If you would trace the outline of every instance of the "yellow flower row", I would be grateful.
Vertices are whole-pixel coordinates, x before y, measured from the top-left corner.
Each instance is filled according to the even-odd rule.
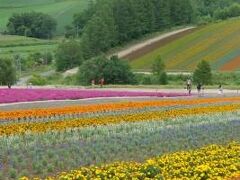
[[[203,114],[209,114],[213,113],[224,112],[235,111],[240,109],[240,104],[233,104],[231,105],[213,106],[205,107],[201,107],[185,109],[173,109],[164,111],[156,112],[139,113],[135,114],[129,114],[114,116],[104,116],[100,117],[86,118],[71,120],[54,121],[44,122],[22,123],[15,123],[3,125],[0,125],[0,136],[9,135],[20,134],[24,134],[28,132],[32,132],[36,133],[45,132],[53,130],[58,130],[56,131],[64,130],[68,128],[75,128],[91,126],[104,125],[121,123],[126,122],[136,122],[156,120],[164,120],[170,118],[175,118],[185,116]]]
[[[211,180],[223,179],[227,179],[236,176],[240,174],[240,144],[235,142],[226,146],[216,145],[210,145],[197,150],[185,151],[169,154],[162,156],[150,159],[143,163],[129,162],[117,162],[113,164],[105,165],[98,167],[92,166],[87,168],[83,167],[78,170],[74,170],[70,172],[61,172],[58,176],[54,177],[49,177],[46,179],[51,180],[58,179],[62,180],[91,179],[111,179],[115,180],[134,179],[177,179],[192,179],[196,180],[207,179]],[[20,179],[23,180],[28,180],[27,176]]]

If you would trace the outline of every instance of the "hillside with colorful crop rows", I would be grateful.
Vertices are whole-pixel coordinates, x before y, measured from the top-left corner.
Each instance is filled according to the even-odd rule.
[[[196,66],[201,60],[205,60],[209,62],[214,70],[229,71],[235,71],[240,69],[240,18],[235,18],[227,21],[222,21],[201,27],[198,27],[198,29],[192,33],[184,36],[176,40],[158,48],[138,58],[131,60],[131,64],[134,69],[139,70],[150,70],[154,59],[158,56],[162,57],[166,64],[167,70],[172,71],[180,71],[193,70]]]

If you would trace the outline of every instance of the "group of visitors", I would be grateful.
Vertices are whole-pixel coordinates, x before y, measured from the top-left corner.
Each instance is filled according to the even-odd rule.
[[[104,78],[101,78],[98,82],[99,86],[102,88],[104,84],[105,81]],[[96,84],[96,81],[94,80],[93,81],[92,79],[91,84],[93,88]]]
[[[205,89],[202,83],[198,83],[196,87],[197,87],[198,96],[204,96],[204,89]],[[192,87],[192,83],[191,79],[188,79],[186,83],[187,87],[187,92],[188,90],[189,95],[191,95]],[[218,88],[218,93],[219,95],[223,95],[223,91],[222,84],[220,84]]]

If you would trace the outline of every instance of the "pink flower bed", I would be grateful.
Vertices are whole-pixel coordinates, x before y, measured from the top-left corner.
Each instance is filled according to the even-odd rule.
[[[82,99],[92,98],[103,97],[146,97],[144,96],[153,97],[168,97],[187,96],[187,94],[181,93],[171,93],[149,92],[140,92],[124,91],[120,91],[98,90],[71,90],[45,89],[0,89],[0,103],[5,103],[24,102],[35,101],[56,100],[66,100],[71,99],[69,100]]]

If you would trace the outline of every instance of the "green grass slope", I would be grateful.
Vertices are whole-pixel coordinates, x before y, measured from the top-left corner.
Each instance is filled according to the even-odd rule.
[[[131,66],[136,70],[142,70],[140,71],[150,70],[153,62],[156,57],[160,55],[166,63],[167,70],[172,71],[189,71],[193,70],[200,61],[204,59],[208,61],[211,65],[214,70],[220,70],[231,71],[240,69],[240,19],[238,18],[220,22],[208,25],[200,28],[196,31],[190,34],[180,38],[162,47],[158,48],[147,54],[131,61]]]
[[[87,7],[89,0],[0,0],[0,32],[6,30],[6,25],[10,16],[14,13],[31,12],[31,11],[42,12],[50,15],[57,20],[58,25],[57,30],[57,34],[62,34],[64,31],[64,27],[72,23],[72,18],[73,14],[77,13],[82,11]]]
[[[15,55],[27,56],[29,53],[40,52],[48,51],[53,52],[57,45],[57,40],[42,40],[33,38],[29,38],[20,36],[4,35],[0,35],[0,57],[12,57]]]

